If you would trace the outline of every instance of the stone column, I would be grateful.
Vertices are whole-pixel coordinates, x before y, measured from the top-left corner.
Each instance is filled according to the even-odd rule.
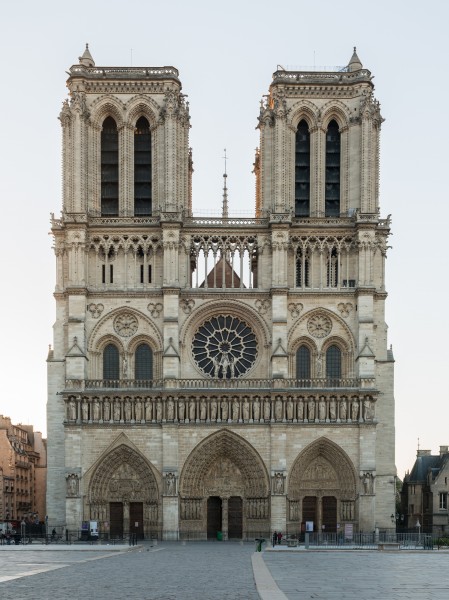
[[[225,497],[222,497],[222,528],[223,540],[227,540],[228,538],[228,504],[229,498]]]

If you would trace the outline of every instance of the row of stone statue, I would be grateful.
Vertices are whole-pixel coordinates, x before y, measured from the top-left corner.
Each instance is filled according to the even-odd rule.
[[[225,421],[242,422],[278,421],[303,422],[323,422],[372,421],[375,417],[375,401],[369,394],[362,397],[355,395],[350,397],[342,396],[338,398],[334,396],[284,397],[279,395],[274,398],[269,396],[252,398],[235,396],[211,397],[160,397],[152,398],[130,397],[97,397],[91,398],[70,396],[67,401],[67,421],[78,422],[146,422],[178,421],[185,422],[221,422]]]
[[[340,508],[340,521],[353,521],[355,513],[355,502],[351,500],[341,501]],[[290,521],[300,521],[302,518],[299,500],[289,500],[288,505],[288,513]]]

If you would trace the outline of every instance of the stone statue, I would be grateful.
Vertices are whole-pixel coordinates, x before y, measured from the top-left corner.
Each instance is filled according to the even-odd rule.
[[[149,422],[152,420],[152,404],[151,400],[147,399],[145,402],[145,419],[148,423]]]
[[[294,417],[293,415],[294,411],[294,407],[293,402],[291,397],[289,397],[287,401],[286,410],[287,415],[287,419],[288,421],[292,421]]]
[[[308,420],[311,421],[315,420],[315,401],[313,398],[309,398],[308,403]]]
[[[364,415],[365,421],[369,421],[373,419],[374,414],[373,416],[372,404],[370,399],[367,395],[364,400]]]
[[[331,422],[336,420],[336,402],[334,397],[332,397],[329,404],[329,414]]]
[[[191,421],[195,421],[196,415],[196,411],[195,400],[193,399],[190,400],[189,409],[189,418]]]
[[[120,419],[121,414],[120,405],[120,401],[116,399],[114,403],[114,407],[113,412],[114,412],[113,417],[114,415],[114,421],[119,421]]]
[[[184,421],[185,417],[185,402],[183,398],[180,398],[178,402],[178,418],[180,421]]]
[[[255,421],[259,421],[260,419],[260,402],[258,398],[256,398],[253,403],[253,417]]]
[[[136,421],[141,421],[142,419],[142,404],[139,398],[136,402],[135,407],[135,417]]]
[[[174,495],[175,491],[175,477],[173,473],[168,473],[166,477],[166,483],[167,495]]]
[[[353,421],[357,421],[358,420],[359,410],[359,403],[357,399],[355,398],[352,403],[352,419]]]
[[[371,473],[367,472],[363,474],[363,481],[364,493],[367,494],[372,494],[373,492],[373,479]]]
[[[216,421],[217,417],[217,402],[215,398],[212,398],[210,405],[210,415],[211,421]]]
[[[276,473],[275,476],[275,486],[274,486],[276,495],[277,494],[283,494],[284,490],[284,481],[283,474],[281,473]]]
[[[126,398],[124,406],[125,420],[129,422],[131,420],[132,412],[131,408],[131,404],[128,398]]]
[[[67,477],[67,496],[73,497],[77,496],[78,492],[78,480],[76,475],[72,474]]]
[[[324,421],[326,418],[326,405],[324,397],[320,397],[319,404],[319,419],[320,421]]]
[[[265,398],[264,405],[264,420],[270,420],[271,412],[270,402],[269,398]]]
[[[110,419],[110,403],[108,399],[107,398],[104,400],[103,407],[103,418],[105,421],[109,421]]]
[[[340,402],[339,409],[339,416],[341,421],[346,421],[347,417],[347,408],[346,399],[343,398]]]
[[[232,417],[233,421],[238,421],[239,417],[239,403],[237,397],[234,397],[232,405]]]
[[[250,417],[250,406],[248,401],[248,397],[245,396],[242,409],[243,415],[243,419],[244,421],[248,421]]]
[[[126,356],[124,356],[123,359],[123,378],[125,379],[127,378],[128,370],[128,365]]]
[[[99,402],[97,398],[95,398],[93,405],[93,419],[94,421],[98,421],[100,418],[100,407]]]
[[[162,402],[160,398],[157,400],[156,407],[156,420],[159,421],[157,422],[162,421]]]
[[[298,413],[298,419],[299,421],[303,421],[304,417],[304,403],[302,399],[299,400],[297,409]]]
[[[277,421],[281,421],[282,419],[282,401],[278,396],[275,402],[275,417]]]
[[[76,419],[76,404],[73,398],[71,398],[69,402],[69,420],[75,421]]]
[[[228,420],[228,404],[227,400],[223,399],[221,403],[221,419],[224,421]]]
[[[167,417],[166,417],[168,421],[173,421],[174,419],[174,403],[172,398],[170,397],[167,403]]]
[[[200,401],[200,420],[204,421],[206,420],[207,412],[207,406],[206,401],[204,397],[202,397]]]
[[[88,421],[88,404],[86,400],[83,400],[82,405],[82,417],[83,421]]]

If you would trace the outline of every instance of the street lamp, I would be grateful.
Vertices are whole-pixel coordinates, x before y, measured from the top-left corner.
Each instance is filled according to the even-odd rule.
[[[421,541],[420,536],[421,525],[418,517],[416,524],[417,529],[418,527],[418,543],[420,546]]]

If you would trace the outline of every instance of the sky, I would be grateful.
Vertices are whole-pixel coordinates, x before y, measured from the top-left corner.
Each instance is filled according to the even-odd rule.
[[[254,210],[253,158],[258,141],[257,120],[260,99],[266,93],[277,64],[290,68],[347,65],[355,45],[360,59],[374,76],[375,94],[382,108],[380,204],[382,217],[392,214],[392,233],[387,263],[387,319],[395,360],[396,432],[396,462],[400,478],[414,463],[417,447],[438,451],[440,445],[449,445],[448,390],[444,374],[449,367],[447,298],[449,285],[448,254],[448,160],[449,120],[445,112],[449,94],[447,35],[449,4],[444,0],[349,1],[311,0],[252,1],[174,0],[167,2],[80,0],[74,5],[52,0],[21,0],[0,3],[0,54],[2,61],[0,160],[0,194],[4,242],[0,257],[2,283],[0,296],[4,338],[0,346],[0,413],[11,417],[14,422],[30,423],[46,434],[46,360],[55,314],[54,291],[55,265],[49,221],[51,211],[58,216],[61,206],[61,127],[57,118],[66,95],[67,69],[78,61],[87,41],[97,66],[176,66],[179,70],[184,92],[189,96],[192,129],[190,137],[194,160],[193,211],[220,209],[224,151],[226,147],[230,214]]]

